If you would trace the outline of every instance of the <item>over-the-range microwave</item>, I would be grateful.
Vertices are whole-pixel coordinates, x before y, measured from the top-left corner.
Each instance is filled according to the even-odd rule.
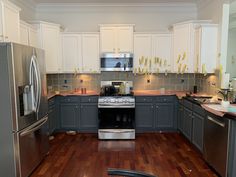
[[[103,53],[101,56],[100,61],[101,71],[132,71],[133,69],[133,54],[131,53]]]

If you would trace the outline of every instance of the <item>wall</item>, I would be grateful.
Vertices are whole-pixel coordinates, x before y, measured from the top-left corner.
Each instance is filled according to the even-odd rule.
[[[31,21],[35,19],[35,15],[36,7],[35,2],[34,4],[33,0],[8,0],[13,3],[19,7],[21,8],[20,17],[22,20],[27,21]]]
[[[102,80],[106,81],[129,80],[133,81],[134,86],[134,90],[158,90],[165,87],[165,90],[188,91],[193,91],[193,87],[196,83],[200,92],[204,92],[215,93],[214,88],[215,79],[214,76],[210,77],[210,75],[206,76],[199,74],[193,75],[195,74],[167,74],[169,75],[161,74],[154,74],[150,76],[140,75],[135,75],[130,72],[103,72],[100,74],[80,74],[76,75],[72,74],[51,74],[47,75],[47,79],[48,87],[49,92],[60,91],[72,91],[77,88],[79,89],[83,87],[87,88],[87,90],[91,90],[100,91],[100,81]],[[150,81],[150,83],[147,82],[148,78]]]
[[[73,5],[65,4],[60,4],[56,5],[48,4],[42,4],[37,6],[36,19],[48,21],[61,24],[65,27],[66,31],[78,31],[82,32],[87,31],[98,31],[99,29],[98,25],[101,24],[113,23],[118,24],[135,24],[135,31],[167,31],[170,26],[174,23],[197,18],[197,9],[195,4],[138,4],[134,5],[128,4],[105,4],[97,5],[95,4],[91,5],[71,4]]]

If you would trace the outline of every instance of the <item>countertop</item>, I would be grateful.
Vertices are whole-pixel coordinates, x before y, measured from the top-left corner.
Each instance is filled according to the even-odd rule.
[[[232,109],[235,110],[236,110],[236,104],[232,104],[227,108],[224,107],[219,104],[202,104],[201,106],[207,111],[218,116],[223,117],[225,116],[236,120],[236,112],[233,112],[229,112],[230,108],[231,110],[232,111]]]
[[[169,96],[173,95],[173,96],[175,95],[180,99],[185,96],[187,95],[185,94],[189,92],[183,91],[165,91],[163,92],[159,90],[134,90],[134,95],[137,96],[163,96],[161,95],[166,96],[170,95]],[[199,93],[195,94],[190,94],[193,96],[211,96],[211,95],[204,93]]]
[[[59,94],[53,93],[48,94],[47,98],[48,96],[48,100],[49,99],[53,97],[58,95],[59,96],[98,96],[99,94],[99,92],[91,90],[87,90],[85,95],[84,93],[83,95],[80,91],[76,92],[72,91],[64,91],[57,93]]]

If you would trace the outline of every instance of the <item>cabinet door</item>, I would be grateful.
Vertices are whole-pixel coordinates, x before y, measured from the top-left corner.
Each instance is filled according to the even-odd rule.
[[[20,41],[20,24],[19,9],[16,9],[14,6],[7,2],[4,6],[4,18],[5,24],[4,22],[5,34],[5,41],[14,42],[19,43]]]
[[[217,26],[213,25],[206,25],[208,26],[204,26],[199,29],[200,33],[199,38],[200,46],[199,59],[201,61],[197,62],[199,63],[199,67],[200,73],[214,73],[216,68],[217,56],[217,46],[218,34],[218,30]]]
[[[20,24],[20,43],[24,45],[29,45],[29,27],[22,22]]]
[[[172,57],[172,35],[170,34],[158,34],[152,36],[152,58],[159,58],[159,63],[157,63],[153,62],[152,66],[152,70],[154,73],[161,72],[171,72],[172,70],[171,65],[173,64]]]
[[[135,114],[136,128],[138,132],[153,131],[154,129],[154,107],[153,103],[136,103],[135,112]]]
[[[186,137],[191,141],[192,139],[192,111],[186,108],[184,108],[183,124],[183,132]]]
[[[39,34],[38,30],[32,27],[30,28],[29,29],[29,44],[30,46],[40,48],[39,39]]]
[[[156,120],[155,127],[158,129],[169,129],[174,127],[174,105],[171,103],[157,103],[156,106]]]
[[[117,44],[117,52],[133,52],[133,27],[118,27],[117,30],[117,34],[116,38]]]
[[[83,103],[82,105],[81,103],[80,114],[80,119],[79,123],[80,131],[89,132],[97,132],[98,126],[98,107],[96,103]]]
[[[144,65],[141,64],[140,61],[143,58],[151,58],[152,54],[152,49],[151,35],[149,34],[135,34],[134,37],[134,68],[133,72],[136,73],[140,72],[140,70],[144,69]]]
[[[193,69],[194,63],[194,47],[193,49],[194,43],[194,33],[193,24],[186,24],[182,25],[178,25],[174,27],[173,45],[174,49],[174,56],[173,60],[174,68],[174,72],[179,73],[193,73],[194,71],[194,67]]]
[[[201,151],[203,151],[203,138],[204,122],[204,117],[201,116],[195,113],[193,113],[193,120],[192,141],[195,146]]]
[[[81,44],[82,40],[81,35],[69,34],[63,34],[62,37],[62,62],[63,72],[73,73],[74,72],[81,72],[82,70],[82,57]]]
[[[115,40],[116,36],[116,31],[115,27],[101,27],[100,30],[100,35],[101,53],[108,52],[116,52]]]
[[[60,103],[60,112],[61,128],[64,129],[78,129],[78,122],[79,116],[78,111],[79,113],[78,109],[78,105],[75,103]]]
[[[40,39],[42,42],[42,47],[45,51],[45,53],[46,69],[47,73],[57,73],[59,72],[61,68],[61,64],[59,59],[59,55],[60,41],[60,30],[59,26],[49,25],[45,24],[41,24],[41,34]]]
[[[182,105],[179,105],[178,112],[178,129],[181,130],[179,131],[183,133],[183,118],[184,114],[183,107]]]
[[[100,65],[99,48],[99,35],[97,34],[83,34],[82,37],[82,49],[83,67],[83,72],[88,73],[96,73],[100,72]]]
[[[54,105],[55,106],[51,106],[50,105],[48,114],[49,124],[49,134],[51,135],[55,130],[57,125],[56,124],[57,114],[56,110],[56,106]]]

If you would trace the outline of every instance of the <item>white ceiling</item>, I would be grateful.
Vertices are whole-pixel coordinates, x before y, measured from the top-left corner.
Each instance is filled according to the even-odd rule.
[[[198,0],[34,0],[34,2],[39,3],[194,3]]]

